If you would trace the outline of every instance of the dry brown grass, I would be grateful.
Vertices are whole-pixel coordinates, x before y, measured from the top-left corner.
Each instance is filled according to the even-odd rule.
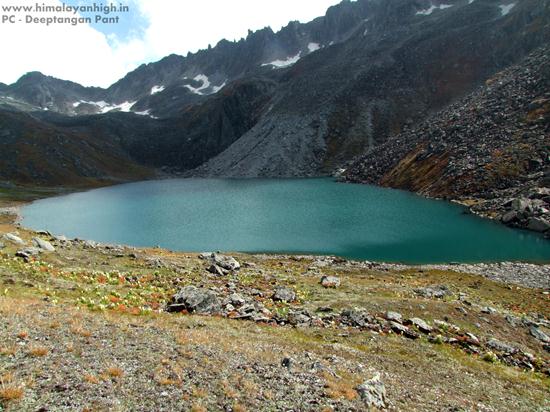
[[[13,375],[10,373],[6,373],[0,377],[0,400],[4,402],[8,402],[15,401],[22,399],[24,395],[24,389],[22,385],[16,385],[13,381]]]
[[[357,391],[353,388],[356,386],[351,380],[347,379],[338,379],[327,373],[323,374],[325,381],[325,391],[327,396],[332,399],[344,399],[351,400],[355,399],[358,395]]]
[[[238,397],[238,392],[234,390],[234,389],[231,385],[228,380],[223,380],[221,383],[222,390],[224,394],[227,398],[234,399]]]
[[[247,410],[242,404],[238,403],[234,403],[232,406],[232,411],[235,412],[246,412]]]
[[[207,412],[207,409],[203,406],[199,404],[193,404],[191,408],[191,412]]]
[[[88,374],[84,376],[84,381],[91,384],[98,384],[100,383],[100,379],[94,375]]]
[[[89,330],[85,329],[79,321],[74,321],[76,322],[73,322],[70,329],[72,333],[79,336],[89,338],[87,337],[91,337],[92,333]]]
[[[24,331],[22,331],[17,334],[17,338],[24,340],[28,338],[29,335],[28,332]]]
[[[17,351],[17,347],[14,345],[10,346],[0,346],[0,355],[3,356],[13,356]]]
[[[15,386],[7,385],[6,387],[2,386],[0,389],[0,399],[3,401],[7,401],[5,402],[19,400],[23,398],[24,392],[23,388]]]
[[[207,395],[208,394],[206,389],[194,386],[192,390],[192,396],[196,398],[202,399],[206,397]]]
[[[46,356],[49,352],[49,349],[43,346],[34,346],[30,348],[29,348],[28,352],[27,352],[29,356],[36,357],[42,357]]]
[[[119,367],[115,366],[111,366],[107,368],[106,369],[104,373],[106,375],[111,378],[120,378],[124,375],[124,371]]]

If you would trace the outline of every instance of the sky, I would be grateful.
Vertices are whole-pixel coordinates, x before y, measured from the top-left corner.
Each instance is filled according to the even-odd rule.
[[[156,61],[172,53],[185,54],[216,45],[220,39],[237,40],[246,36],[249,29],[257,30],[269,25],[275,32],[292,20],[306,22],[324,14],[327,8],[342,0],[102,0],[0,0],[0,51],[2,58],[0,69],[0,82],[11,84],[26,72],[35,71],[88,86],[107,87],[141,64]],[[129,11],[108,14],[104,17],[119,17],[118,23],[95,22],[96,12],[80,12],[74,15],[69,12],[10,11],[4,7],[23,5],[31,6],[38,5],[62,7],[62,3],[68,6],[90,6],[95,4],[102,6],[112,3],[116,6],[127,6]],[[76,17],[91,17],[92,24],[80,23],[76,25],[32,23],[28,22],[26,17],[46,19]],[[2,22],[3,16],[15,16],[15,22]]]

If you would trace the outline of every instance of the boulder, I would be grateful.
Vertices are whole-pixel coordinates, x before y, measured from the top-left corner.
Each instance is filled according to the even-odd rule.
[[[428,334],[432,332],[433,328],[426,322],[422,319],[418,318],[410,318],[408,322],[413,325],[419,330],[424,333]]]
[[[356,391],[357,391],[361,399],[365,404],[369,408],[375,407],[381,409],[387,408],[386,391],[384,383],[381,381],[380,374],[376,374],[373,378],[366,381],[360,385],[356,387]]]
[[[278,286],[280,287],[276,287],[273,295],[272,298],[275,301],[292,302],[296,300],[296,293],[291,289],[286,287]]]
[[[10,233],[8,233],[4,235],[3,238],[4,239],[12,243],[19,245],[25,245],[25,241],[24,241],[19,237],[17,235]]]
[[[397,312],[389,311],[385,313],[385,319],[389,321],[397,322],[398,323],[402,323],[403,319],[401,314]]]
[[[533,326],[530,329],[530,331],[531,335],[540,341],[544,343],[550,343],[550,337],[545,333],[537,327]]]
[[[4,243],[0,242],[0,250],[4,248],[5,248],[5,247]]]
[[[228,272],[229,271],[225,270],[218,266],[214,264],[211,264],[207,270],[211,273],[220,276],[225,276]]]
[[[481,312],[485,314],[493,314],[497,313],[497,310],[491,307],[487,306],[481,308]]]
[[[310,314],[307,311],[303,310],[300,310],[296,311],[289,311],[287,318],[287,321],[290,325],[295,326],[309,326],[311,322],[312,318]]]
[[[37,247],[43,251],[48,252],[55,252],[55,249],[50,242],[49,242],[37,237],[36,237],[34,238],[33,239],[33,244]]]
[[[326,288],[337,288],[339,287],[341,283],[340,278],[333,276],[323,276],[320,281],[321,285]]]
[[[513,199],[511,203],[511,209],[513,210],[521,213],[526,212],[530,212],[531,210],[531,203],[529,199],[521,198],[516,198],[518,199]]]
[[[501,221],[505,224],[509,224],[514,222],[518,220],[519,218],[518,212],[516,211],[511,211],[506,213],[501,216]]]
[[[213,253],[211,256],[211,261],[216,265],[224,269],[231,271],[235,271],[240,269],[240,264],[237,260],[230,256],[227,256],[219,254]]]
[[[390,325],[390,326],[393,332],[397,334],[403,335],[411,339],[417,339],[421,336],[419,334],[405,326],[397,322],[391,320]]]
[[[530,230],[538,232],[543,233],[549,230],[550,230],[550,222],[540,218],[530,218],[528,222],[527,228]]]
[[[492,338],[487,342],[487,346],[492,349],[506,354],[515,354],[517,351],[517,349],[510,345],[506,343],[500,341],[496,339]]]
[[[229,300],[232,305],[236,307],[239,307],[245,304],[246,302],[245,298],[240,294],[236,293],[233,293],[233,294],[229,296]]]
[[[422,288],[418,288],[414,290],[417,294],[421,296],[426,298],[430,298],[441,299],[447,296],[452,296],[452,293],[447,286],[443,285],[437,285],[429,287]]]
[[[168,307],[168,311],[173,312],[179,312],[185,310],[191,313],[204,314],[210,314],[219,313],[221,308],[219,299],[216,293],[210,290],[198,288],[194,286],[186,286],[173,296],[172,302]]]
[[[41,249],[33,247],[29,247],[24,249],[16,251],[16,256],[19,257],[26,259],[39,255],[41,253]]]
[[[374,317],[369,314],[366,310],[358,309],[347,309],[342,312],[340,316],[341,316],[341,321],[345,324],[350,326],[363,328],[370,324],[374,322]]]

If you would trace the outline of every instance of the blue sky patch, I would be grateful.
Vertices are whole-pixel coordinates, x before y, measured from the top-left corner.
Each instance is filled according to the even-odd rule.
[[[106,35],[110,44],[115,40],[122,42],[134,38],[142,38],[148,23],[147,19],[140,13],[137,5],[131,1],[103,1],[99,0],[95,2],[98,6],[105,6],[111,3],[118,7],[123,6],[128,6],[128,12],[117,12],[106,14],[98,13],[106,17],[119,17],[118,23],[104,23],[100,22],[96,23],[94,19],[97,13],[81,13],[83,17],[91,17],[94,22],[90,25],[95,29]],[[64,0],[63,3],[72,6],[89,6],[93,5],[94,1],[86,0]]]

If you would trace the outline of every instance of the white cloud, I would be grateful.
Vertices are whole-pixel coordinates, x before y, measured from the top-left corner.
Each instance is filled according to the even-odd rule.
[[[78,82],[85,85],[108,86],[141,63],[154,61],[172,53],[185,55],[189,51],[194,52],[210,45],[214,46],[220,39],[237,40],[246,36],[248,29],[256,30],[270,25],[275,32],[291,20],[308,21],[323,14],[330,5],[338,4],[339,0],[279,0],[275,2],[270,0],[187,0],[183,1],[165,0],[129,0],[127,4],[146,18],[148,25],[141,36],[122,40],[112,36],[108,38],[102,33],[86,24],[76,26],[58,25],[49,26],[25,24],[0,24],[0,52],[4,58],[0,69],[0,81],[10,84],[26,72],[37,70],[49,75]],[[60,0],[42,0],[39,4],[60,5]],[[22,4],[15,0],[0,0],[0,4]],[[49,14],[41,14],[42,18]]]
[[[47,26],[36,24],[15,23],[17,24],[0,24],[0,36],[2,40],[0,47],[3,62],[0,68],[0,81],[8,83],[12,82],[26,72],[37,70],[58,77],[77,81],[87,84],[93,84],[106,85],[115,77],[122,75],[132,65],[122,59],[117,59],[117,50],[110,47],[104,35],[85,24],[76,26],[58,25]],[[45,5],[60,5],[59,0],[44,0]],[[41,13],[40,17],[53,17],[56,13]],[[1,5],[18,3],[0,0]],[[23,13],[17,18],[25,18]]]

